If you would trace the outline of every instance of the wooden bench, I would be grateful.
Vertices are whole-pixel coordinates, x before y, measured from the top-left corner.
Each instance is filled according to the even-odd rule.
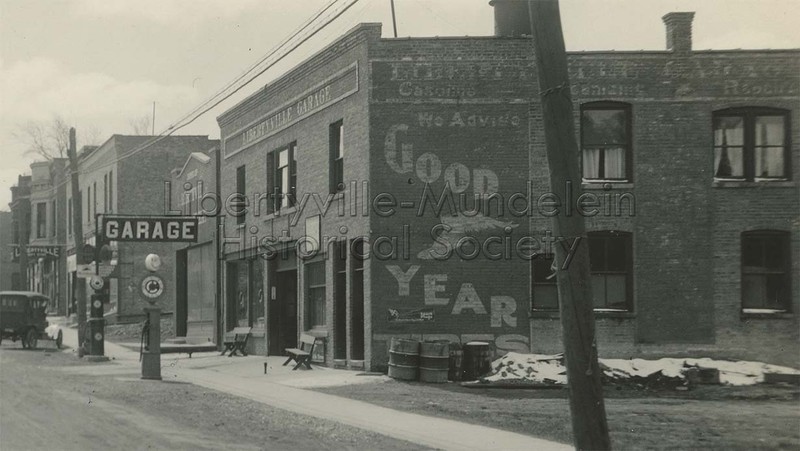
[[[305,365],[308,369],[312,369],[310,363],[316,339],[312,336],[307,334],[301,334],[299,346],[298,348],[286,348],[285,351],[288,355],[288,359],[284,362],[283,366],[285,366],[294,360],[296,364],[292,370],[297,370],[301,365]]]
[[[229,352],[229,358],[238,353],[243,356],[247,355],[245,348],[251,333],[251,327],[236,327],[227,335],[223,343],[225,347],[221,355],[225,355],[226,352]]]

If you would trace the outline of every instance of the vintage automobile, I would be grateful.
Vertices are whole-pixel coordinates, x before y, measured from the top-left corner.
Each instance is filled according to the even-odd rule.
[[[46,314],[46,309],[49,302],[49,298],[39,293],[23,291],[0,291],[0,344],[2,339],[9,338],[14,342],[21,340],[23,348],[35,349],[39,339],[50,339],[55,341],[56,347],[60,349],[63,341],[63,333],[58,325],[48,325]]]

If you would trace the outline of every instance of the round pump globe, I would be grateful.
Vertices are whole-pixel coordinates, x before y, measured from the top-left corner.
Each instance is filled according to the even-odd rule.
[[[155,272],[159,270],[161,266],[161,258],[156,254],[150,254],[146,255],[145,261],[145,265],[146,269],[152,272]]]

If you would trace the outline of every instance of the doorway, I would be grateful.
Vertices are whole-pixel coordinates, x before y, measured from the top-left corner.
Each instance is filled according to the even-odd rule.
[[[297,344],[297,267],[293,269],[275,271],[273,288],[274,296],[270,296],[268,317],[269,321],[268,328],[268,351],[270,355],[284,355],[284,348],[295,348]]]
[[[352,329],[352,339],[350,345],[350,360],[364,360],[364,258],[364,239],[356,239],[351,245],[352,266],[353,270],[352,275],[351,302],[351,316],[350,320]]]
[[[346,314],[347,300],[346,291],[347,269],[347,241],[341,240],[335,242],[333,256],[334,281],[333,338],[334,359],[345,361],[347,357],[347,330],[346,325],[347,318]]]

